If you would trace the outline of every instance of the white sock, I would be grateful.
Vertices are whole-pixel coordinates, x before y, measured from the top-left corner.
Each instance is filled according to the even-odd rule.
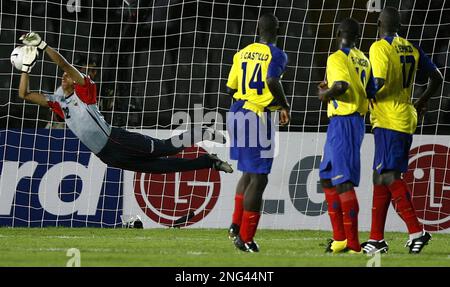
[[[423,231],[419,232],[417,232],[415,233],[409,234],[409,239],[412,240],[416,239],[422,236],[423,235]]]

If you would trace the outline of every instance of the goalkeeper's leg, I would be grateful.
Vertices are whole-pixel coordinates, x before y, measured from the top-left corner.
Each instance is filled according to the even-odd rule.
[[[114,147],[104,150],[97,155],[102,161],[110,166],[131,171],[149,173],[164,173],[188,171],[213,168],[219,171],[223,171],[231,174],[233,171],[232,167],[227,162],[220,160],[215,154],[206,154],[194,159],[172,158],[158,158],[137,156],[123,151],[123,150]]]
[[[98,155],[100,158],[105,157],[116,157],[118,161],[123,161],[122,156],[126,154],[126,160],[131,156],[147,158],[152,157],[156,158],[162,156],[174,155],[180,152],[185,147],[175,147],[170,139],[164,140],[157,139],[140,133],[132,132],[119,128],[112,128],[109,139],[106,145]],[[110,153],[121,150],[115,155],[110,154]]]
[[[168,156],[177,154],[182,151],[185,147],[189,147],[203,140],[201,136],[194,136],[194,131],[191,129],[179,135],[174,136],[168,139],[158,139],[139,133],[132,132],[119,128],[113,128],[107,145],[113,145],[129,154],[147,157],[155,157],[153,158]],[[207,136],[207,140],[219,138],[214,130],[206,128],[201,128],[203,135]]]
[[[102,161],[111,166],[132,171],[152,173],[163,173],[185,171],[212,168],[229,173],[234,172],[229,164],[221,160],[216,155],[206,154],[194,159],[170,158],[163,158],[166,156],[177,154],[185,147],[182,146],[178,147],[174,145],[171,139],[165,140],[160,140],[138,133],[129,132],[122,129],[114,128],[106,145],[97,155]]]
[[[163,173],[178,172],[196,170],[214,168],[225,171],[218,166],[218,163],[223,161],[213,158],[212,155],[206,154],[194,159],[170,158],[154,158],[146,159],[134,158],[131,160],[126,162],[122,162],[119,167],[123,169],[147,173]]]

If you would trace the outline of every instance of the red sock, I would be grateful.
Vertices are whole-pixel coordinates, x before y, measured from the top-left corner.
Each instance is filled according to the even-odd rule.
[[[386,186],[382,185],[374,185],[373,190],[372,215],[372,221],[371,226],[370,239],[378,241],[384,239],[384,232],[386,219],[391,199],[391,194],[389,190]]]
[[[411,201],[411,197],[409,189],[406,183],[401,179],[397,179],[390,185],[388,187],[392,195],[392,202],[396,211],[402,219],[406,224],[408,229],[409,234],[417,233],[422,231],[422,227],[421,227],[416,215],[415,210],[413,206]]]
[[[244,195],[242,194],[237,194],[236,192],[235,197],[235,202],[234,211],[232,217],[232,223],[240,226],[241,224],[243,213],[243,203]]]
[[[331,188],[323,188],[328,206],[328,215],[329,215],[333,231],[333,239],[339,241],[345,240],[346,236],[344,227],[343,222],[343,218],[341,206],[340,199],[335,187]]]
[[[360,251],[361,249],[359,241],[358,232],[358,219],[359,207],[356,195],[354,189],[353,189],[340,194],[339,195],[343,213],[343,222],[347,240],[347,247],[355,251]]]
[[[260,217],[260,213],[258,212],[248,211],[244,210],[243,213],[242,219],[242,223],[240,229],[240,235],[243,242],[250,242],[253,240],[259,221]]]

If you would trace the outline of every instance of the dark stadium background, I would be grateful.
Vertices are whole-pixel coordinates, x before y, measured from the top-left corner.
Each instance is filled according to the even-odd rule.
[[[369,24],[364,26],[361,48],[366,54],[376,35],[376,20],[379,13],[367,13],[365,0],[313,1],[276,0],[272,1],[207,1],[129,0],[128,5],[123,1],[81,0],[81,12],[69,13],[65,8],[66,1],[8,1],[1,1],[0,64],[0,128],[29,128],[44,127],[50,118],[50,111],[31,105],[23,105],[17,94],[19,75],[9,64],[9,54],[18,43],[16,38],[31,29],[40,33],[50,45],[57,48],[70,62],[79,63],[83,58],[97,63],[98,73],[95,80],[99,88],[100,108],[107,120],[116,126],[155,128],[170,128],[173,111],[193,111],[195,103],[203,105],[205,112],[210,111],[226,112],[232,100],[225,92],[225,85],[233,55],[237,50],[255,41],[256,21],[261,13],[274,12],[281,22],[281,34],[277,44],[288,53],[289,65],[282,82],[292,108],[292,121],[290,126],[283,130],[316,132],[325,130],[328,122],[325,111],[317,99],[315,86],[324,78],[326,60],[329,50],[335,50],[335,41],[330,39],[340,20],[349,16]],[[449,96],[450,82],[448,68],[450,60],[448,56],[450,33],[449,1],[442,0],[424,1],[401,1],[400,10],[415,10],[402,12],[403,27],[400,34],[418,43],[422,35],[420,43],[427,54],[433,53],[433,60],[446,77],[441,100],[436,94],[431,101],[423,128],[418,128],[417,133],[450,134]],[[55,77],[63,73],[47,62],[40,61],[34,68],[31,84],[32,88],[48,92],[54,91],[59,84]],[[415,97],[423,89],[424,79],[416,79]],[[386,1],[388,5],[399,7],[399,1]],[[442,13],[442,6],[447,10]]]

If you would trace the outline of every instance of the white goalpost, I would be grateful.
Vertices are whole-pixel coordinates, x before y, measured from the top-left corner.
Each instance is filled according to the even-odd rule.
[[[402,16],[400,35],[421,46],[441,71],[445,79],[440,91],[431,98],[427,115],[418,125],[410,155],[409,169],[405,177],[412,191],[414,205],[420,220],[428,231],[450,232],[450,98],[449,93],[450,1],[362,0],[314,1],[272,0],[221,1],[215,0],[119,0],[105,1],[89,0],[37,1],[7,0],[0,3],[0,47],[2,64],[0,70],[0,226],[25,227],[63,226],[76,227],[121,227],[124,219],[139,217],[146,228],[161,227],[226,228],[231,222],[235,188],[240,174],[234,161],[235,174],[226,174],[211,170],[166,174],[149,174],[124,171],[106,166],[79,141],[51,111],[23,101],[17,96],[20,73],[9,64],[10,52],[20,44],[19,36],[30,31],[37,32],[70,62],[93,79],[97,86],[99,109],[110,125],[165,139],[188,124],[214,123],[215,129],[226,130],[225,119],[232,100],[226,92],[226,83],[234,53],[257,40],[257,20],[263,13],[274,13],[280,21],[280,35],[276,45],[288,54],[288,67],[281,80],[292,109],[292,121],[288,127],[280,128],[277,134],[277,153],[264,197],[261,228],[280,229],[330,229],[324,195],[318,182],[318,167],[322,155],[327,125],[326,109],[317,98],[316,86],[325,77],[326,58],[337,49],[335,38],[337,25],[346,17],[353,17],[361,23],[362,33],[359,48],[367,54],[372,43],[377,40],[377,19],[382,7],[391,6],[398,8]],[[361,185],[357,189],[360,211],[360,229],[369,230],[371,221],[373,140],[367,118],[366,133],[362,149]],[[62,71],[42,53],[30,76],[30,89],[51,95],[60,87]],[[183,151],[178,157],[193,158],[205,152],[215,153],[229,161],[229,152],[226,145],[203,143]],[[386,230],[405,231],[404,225],[391,208]],[[427,86],[426,79],[416,78],[413,99]]]

